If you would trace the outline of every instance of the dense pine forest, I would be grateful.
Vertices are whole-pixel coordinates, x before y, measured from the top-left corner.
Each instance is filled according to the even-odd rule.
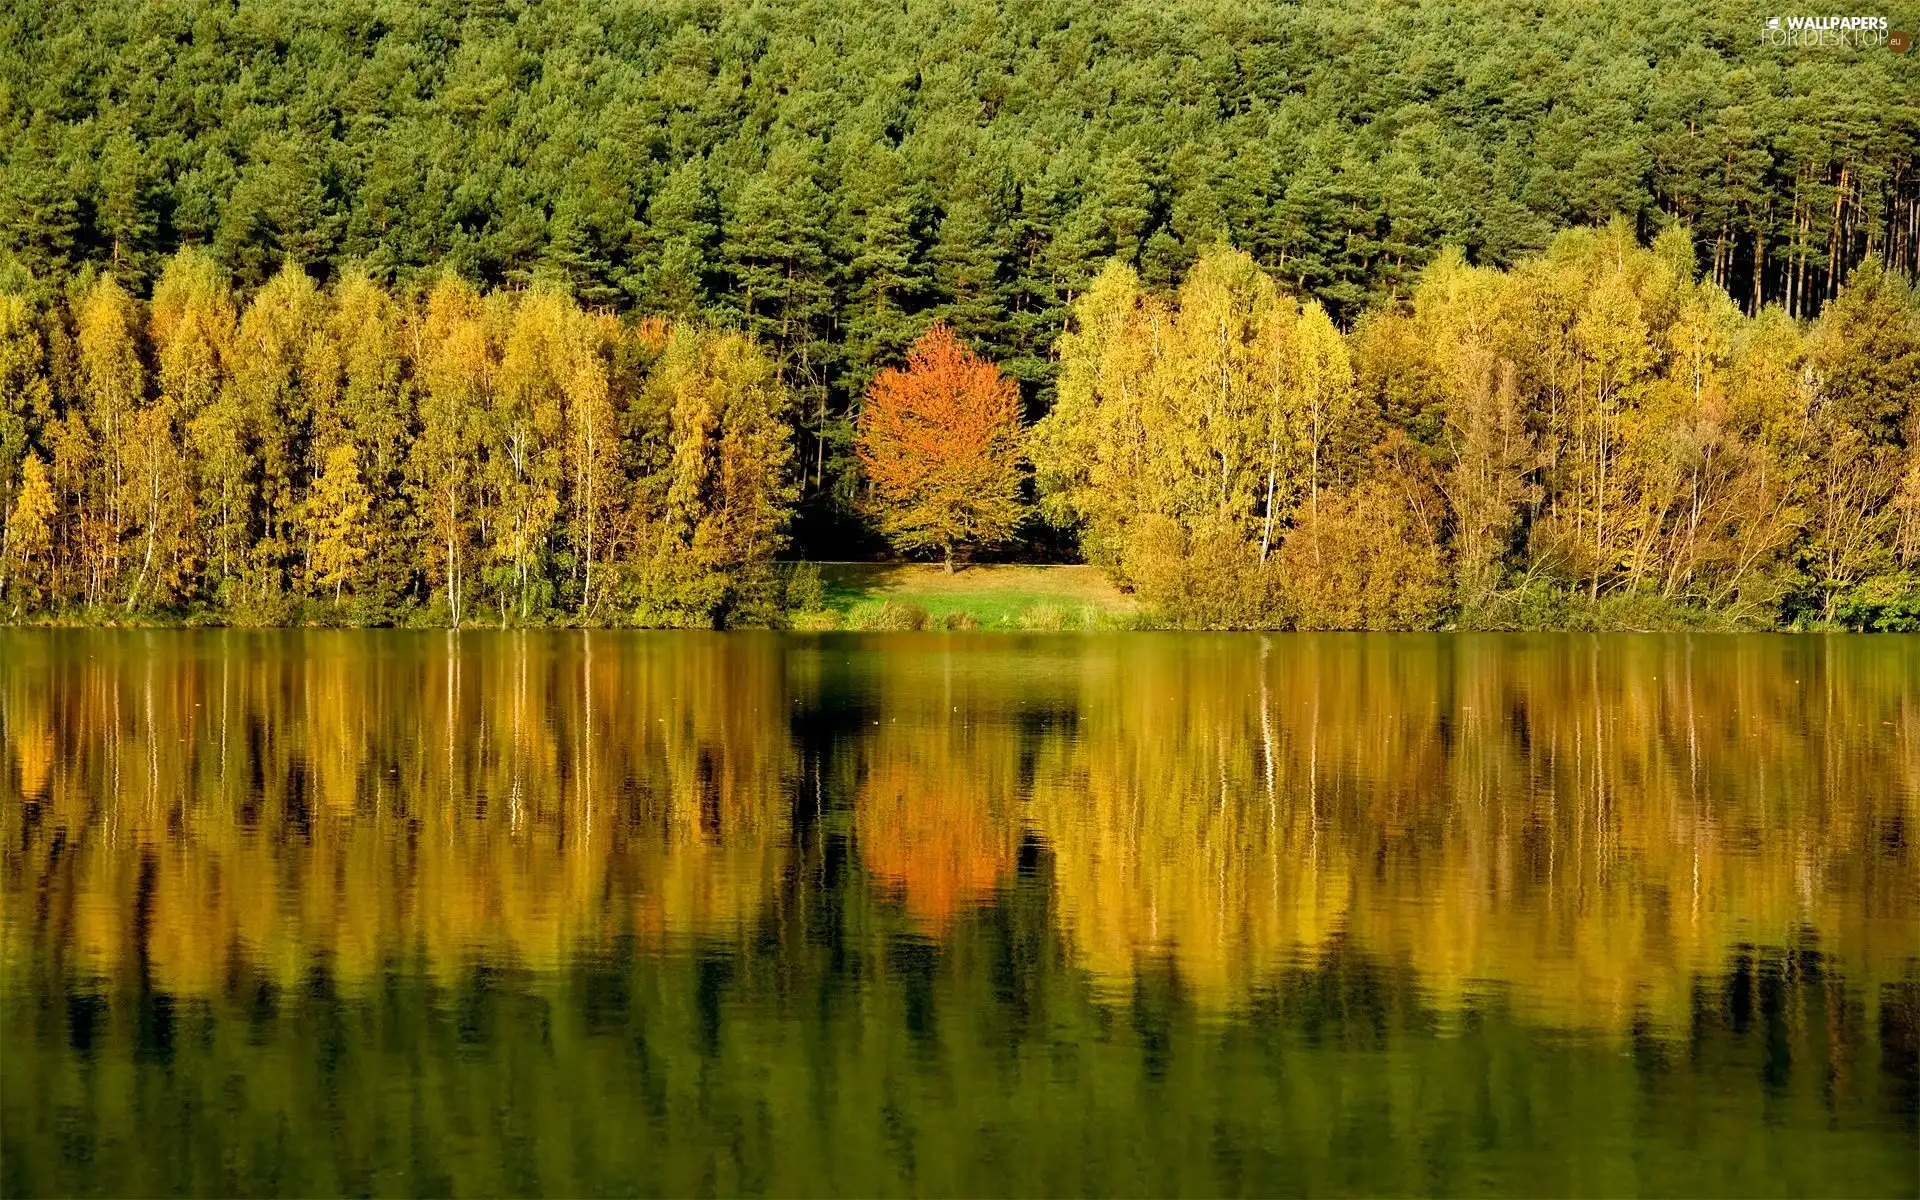
[[[1466,3],[911,4],[269,3],[8,3],[0,24],[0,470],[6,611],[14,618],[769,624],[810,605],[809,582],[774,559],[995,553],[1102,563],[1171,624],[1372,628],[1719,622],[1902,628],[1920,619],[1920,328],[1911,281],[1920,265],[1920,60],[1881,48],[1786,51],[1761,44],[1762,7]]]

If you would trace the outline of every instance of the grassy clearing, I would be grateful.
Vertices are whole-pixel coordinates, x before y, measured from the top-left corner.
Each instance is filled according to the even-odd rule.
[[[1167,628],[1132,595],[1119,590],[1101,569],[1082,565],[994,565],[962,567],[949,576],[941,566],[912,564],[817,563],[817,588],[789,618],[792,628],[804,630],[911,631],[1086,631]],[[1761,627],[1732,617],[1646,596],[1604,597],[1594,603],[1581,594],[1539,588],[1502,594],[1489,609],[1446,624],[1442,628],[1465,630],[1555,630],[1601,632],[1704,632]]]
[[[819,564],[822,589],[820,608],[794,617],[795,628],[885,630],[941,629],[958,630],[1071,630],[1139,628],[1146,618],[1135,598],[1118,590],[1100,569],[1086,566],[973,565],[949,573],[935,564]]]

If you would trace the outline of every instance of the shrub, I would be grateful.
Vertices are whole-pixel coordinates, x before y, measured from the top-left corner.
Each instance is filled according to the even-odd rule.
[[[1044,602],[1032,606],[1021,613],[1019,619],[1019,628],[1032,631],[1064,631],[1079,628],[1078,623],[1074,620],[1075,614],[1062,605],[1050,602]]]
[[[784,601],[786,610],[790,613],[803,613],[819,611],[825,607],[825,587],[818,565],[803,561],[792,565],[785,571],[784,588]]]
[[[1279,572],[1300,629],[1415,630],[1434,627],[1446,600],[1445,569],[1438,543],[1399,489],[1384,480],[1373,480],[1344,493],[1323,491],[1316,510],[1308,509],[1283,541],[1278,557]]]
[[[925,609],[917,605],[905,604],[890,600],[863,602],[853,607],[847,614],[845,625],[849,629],[880,632],[919,631],[928,629],[929,615]]]
[[[733,573],[719,613],[719,623],[726,628],[775,628],[786,624],[786,579],[783,572],[768,560],[760,559],[742,563]]]
[[[1150,611],[1142,610],[1102,610],[1090,606],[1087,610],[1087,628],[1091,631],[1110,632],[1159,630],[1167,628],[1166,624]]]
[[[832,610],[819,609],[790,614],[788,620],[789,628],[801,631],[830,631],[842,628],[842,619],[840,614]]]
[[[1836,608],[1836,617],[1846,628],[1866,632],[1920,632],[1920,576],[1901,574],[1876,576],[1866,580],[1847,594]]]
[[[1169,518],[1148,515],[1131,523],[1123,559],[1123,573],[1143,600],[1169,623],[1178,627],[1213,629],[1270,628],[1285,624],[1287,614],[1272,563],[1261,564],[1258,550],[1231,522],[1205,521],[1190,535]]]

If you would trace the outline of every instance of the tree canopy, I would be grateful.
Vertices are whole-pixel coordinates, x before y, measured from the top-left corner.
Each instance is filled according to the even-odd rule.
[[[323,285],[358,269],[389,287],[434,279],[447,267],[485,287],[547,281],[586,306],[714,321],[751,333],[778,355],[800,417],[804,539],[845,537],[858,492],[850,423],[868,382],[936,318],[1017,378],[1036,418],[1052,395],[1052,346],[1071,303],[1115,256],[1162,291],[1223,235],[1301,300],[1316,300],[1343,329],[1368,308],[1406,302],[1422,269],[1450,244],[1475,265],[1512,266],[1566,228],[1624,217],[1641,240],[1684,221],[1695,266],[1749,314],[1774,301],[1798,318],[1816,314],[1862,261],[1915,273],[1920,113],[1908,60],[1880,48],[1803,54],[1761,44],[1762,8],[1723,3],[1676,12],[1651,0],[1346,4],[1268,0],[1053,0],[852,6],[843,0],[428,2],[13,0],[0,9],[0,251],[47,282],[92,263],[144,298],[178,245],[203,245],[245,296],[294,260]]]
[[[901,551],[939,550],[952,571],[955,551],[1005,542],[1015,533],[1025,515],[1021,496],[1023,447],[1018,391],[999,369],[972,352],[945,324],[937,324],[911,346],[906,370],[887,368],[873,381],[859,415],[856,449],[872,490],[870,507],[881,529]]]
[[[16,362],[22,385],[0,395],[27,451],[0,481],[0,512],[7,514],[0,574],[14,613],[208,614],[248,622],[284,622],[300,612],[353,622],[532,623],[557,620],[703,626],[762,614],[793,501],[788,393],[761,344],[748,335],[693,326],[628,325],[544,287],[484,292],[452,275],[398,295],[357,271],[324,288],[290,265],[241,305],[204,251],[188,248],[167,263],[151,304],[134,301],[109,273],[76,287],[77,300],[0,328],[0,363]],[[21,297],[0,294],[0,316],[23,309]]]
[[[1677,229],[1642,248],[1621,223],[1568,233],[1511,271],[1473,267],[1453,253],[1423,272],[1409,311],[1373,313],[1343,338],[1314,301],[1298,302],[1240,250],[1208,251],[1173,296],[1154,295],[1127,265],[1114,264],[1075,302],[1073,329],[1062,341],[1059,399],[1032,439],[1042,513],[1077,532],[1084,550],[1182,623],[1232,627],[1422,628],[1447,619],[1471,626],[1509,627],[1583,619],[1556,607],[1570,596],[1613,610],[1609,623],[1636,624],[1675,604],[1746,620],[1819,619],[1887,629],[1920,625],[1920,387],[1885,370],[1912,361],[1920,338],[1920,304],[1911,288],[1870,263],[1810,327],[1771,307],[1749,320],[1692,263]]]

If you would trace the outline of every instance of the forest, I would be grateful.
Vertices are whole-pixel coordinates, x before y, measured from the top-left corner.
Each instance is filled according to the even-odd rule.
[[[1652,3],[1102,4],[667,3],[99,3],[0,7],[0,434],[5,610],[11,619],[779,625],[810,605],[809,576],[778,562],[904,555],[1099,562],[1168,624],[1226,627],[1513,627],[1698,623],[1904,629],[1920,618],[1914,273],[1920,268],[1920,111],[1909,60],[1882,48],[1785,55],[1756,37],[1766,13],[1738,4],[1676,14]]]
[[[1770,306],[1751,319],[1694,266],[1678,226],[1644,247],[1622,223],[1567,233],[1511,270],[1472,266],[1452,251],[1423,270],[1405,308],[1369,312],[1344,333],[1317,300],[1296,298],[1242,250],[1208,250],[1172,294],[1152,290],[1116,260],[1073,302],[1052,409],[1029,429],[1009,376],[937,324],[868,389],[854,438],[865,478],[860,507],[901,551],[966,556],[1014,544],[1026,526],[1049,526],[1141,597],[1157,622],[1181,627],[1367,629],[1830,625],[1905,630],[1920,617],[1920,302],[1901,278],[1868,262],[1811,323]],[[696,627],[787,624],[817,605],[818,572],[781,562],[808,463],[796,457],[796,402],[775,350],[748,333],[653,317],[627,322],[540,285],[483,292],[450,273],[423,290],[393,290],[355,269],[325,288],[291,264],[243,303],[209,252],[188,247],[167,262],[147,303],[102,271],[55,308],[0,292],[5,591],[14,618],[520,625],[551,622]]]

